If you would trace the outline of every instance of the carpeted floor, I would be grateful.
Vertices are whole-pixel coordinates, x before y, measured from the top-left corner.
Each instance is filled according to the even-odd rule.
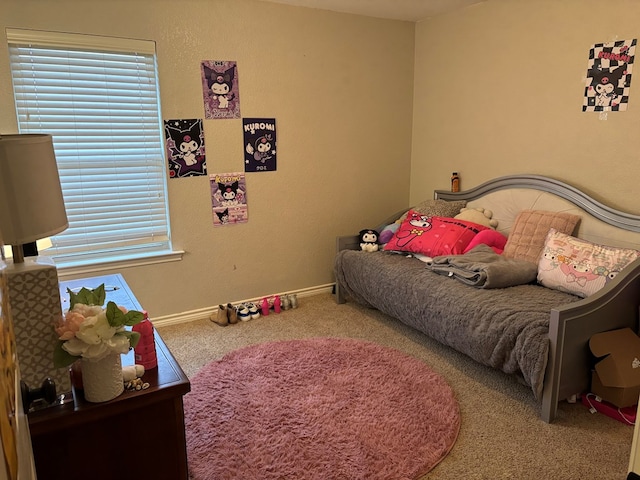
[[[537,479],[572,480],[579,479],[620,480],[626,478],[633,433],[633,428],[600,414],[592,414],[581,404],[561,403],[557,420],[551,425],[539,420],[539,404],[534,400],[530,389],[501,373],[477,364],[465,356],[439,344],[420,333],[377,311],[364,308],[352,303],[337,305],[329,293],[299,299],[299,308],[223,328],[205,320],[159,328],[160,333],[188,376],[192,378],[204,365],[242,347],[270,341],[329,336],[362,339],[402,351],[420,360],[444,377],[453,390],[461,409],[461,427],[458,438],[449,454],[429,473],[423,476],[421,480],[442,479]]]
[[[399,351],[361,340],[324,337],[310,339],[269,342],[242,348],[206,365],[192,378],[192,390],[184,399],[187,447],[190,475],[197,480],[274,479],[316,480],[320,478],[381,480],[394,479],[416,479],[429,471],[443,459],[454,444],[460,425],[459,407],[451,389],[444,379],[422,362]]]

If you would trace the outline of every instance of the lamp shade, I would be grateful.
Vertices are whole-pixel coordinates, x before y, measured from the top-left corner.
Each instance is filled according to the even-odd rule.
[[[66,229],[68,224],[51,135],[41,134],[17,134],[13,135],[0,135],[0,237],[6,245],[20,245],[51,236]]]

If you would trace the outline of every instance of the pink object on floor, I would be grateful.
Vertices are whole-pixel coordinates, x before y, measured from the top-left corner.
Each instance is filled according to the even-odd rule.
[[[370,342],[347,338],[313,338],[256,344],[233,352],[204,366],[191,380],[191,391],[183,397],[189,473],[191,480],[245,479],[417,479],[433,469],[449,452],[456,440],[460,426],[459,405],[451,388],[444,379],[423,362],[402,352]]]
[[[635,424],[637,412],[637,405],[629,407],[620,408],[604,400],[600,399],[593,393],[582,394],[582,403],[588,408],[601,413],[621,422],[622,423],[633,426]]]
[[[276,295],[273,302],[274,309],[275,313],[280,313],[281,311],[281,301],[280,296]]]
[[[261,311],[263,316],[267,316],[269,313],[269,305],[268,300],[266,297],[262,299],[261,307]]]

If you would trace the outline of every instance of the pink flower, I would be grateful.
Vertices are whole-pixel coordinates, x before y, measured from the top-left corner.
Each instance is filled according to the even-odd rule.
[[[68,311],[65,316],[65,318],[58,323],[55,328],[56,333],[59,335],[59,339],[64,341],[73,338],[80,329],[81,324],[84,322],[85,318],[81,313],[74,311]]]

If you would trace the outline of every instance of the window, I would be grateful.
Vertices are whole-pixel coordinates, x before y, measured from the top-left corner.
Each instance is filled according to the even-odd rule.
[[[110,262],[168,254],[171,250],[170,231],[166,184],[166,172],[157,80],[154,42],[94,36],[25,30],[7,29],[14,94],[20,133],[48,133],[52,135],[69,224],[68,229],[52,238],[53,248],[46,251],[60,267]]]

